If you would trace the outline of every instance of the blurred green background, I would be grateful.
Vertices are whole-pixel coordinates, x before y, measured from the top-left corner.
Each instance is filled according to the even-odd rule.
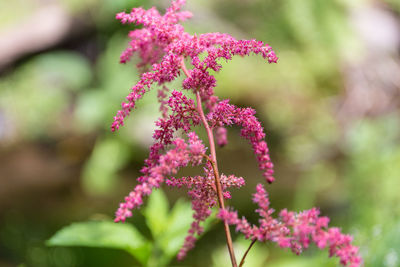
[[[183,24],[189,33],[226,32],[242,39],[255,38],[269,43],[275,50],[279,58],[278,64],[269,65],[259,57],[237,58],[227,64],[217,76],[217,95],[238,105],[254,107],[267,132],[267,138],[276,168],[276,182],[268,187],[272,205],[277,210],[288,208],[297,211],[317,206],[331,219],[331,224],[353,235],[367,266],[400,267],[400,2],[396,0],[308,0],[188,0],[187,9],[194,13],[194,18]],[[76,222],[105,223],[104,229],[114,229],[106,222],[112,219],[118,204],[134,186],[147,151],[158,113],[155,90],[145,96],[123,129],[116,134],[109,131],[112,118],[138,76],[133,64],[122,65],[118,63],[120,53],[127,45],[127,33],[133,27],[119,24],[114,18],[115,13],[141,5],[148,7],[155,5],[161,10],[168,5],[168,1],[114,0],[16,0],[0,2],[0,266],[138,266],[141,261],[129,254],[129,250],[112,244],[99,248],[88,246],[47,246],[45,242],[62,228]],[[247,184],[244,188],[233,192],[233,199],[227,204],[235,207],[252,221],[257,222],[250,196],[262,178],[248,143],[239,138],[239,129],[233,127],[229,132],[229,145],[217,151],[221,172],[245,177]],[[273,244],[256,244],[248,257],[247,266],[338,266],[338,259],[328,259],[327,252],[312,248],[299,257],[279,249]],[[168,257],[169,266],[230,266],[221,224],[212,224],[183,262]],[[118,228],[119,234],[136,235],[136,230],[150,242],[163,229],[144,221],[152,216],[148,210],[137,213],[129,221],[135,230]],[[173,209],[185,210],[187,198],[185,191],[163,188]],[[239,257],[250,243],[234,233],[235,246]],[[78,229],[85,238],[86,229],[97,229],[90,224]],[[167,214],[169,207],[164,205],[161,209]],[[153,251],[152,260],[160,258]],[[171,86],[179,90],[179,82]]]

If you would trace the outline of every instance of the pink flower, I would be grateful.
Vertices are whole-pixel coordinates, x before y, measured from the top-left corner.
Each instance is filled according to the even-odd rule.
[[[352,237],[348,235],[342,234],[338,228],[328,228],[329,219],[326,217],[319,217],[320,211],[315,208],[298,213],[290,212],[285,209],[280,212],[279,216],[279,220],[272,217],[273,209],[269,208],[270,204],[267,193],[262,185],[258,184],[256,188],[256,192],[253,196],[253,200],[260,207],[255,211],[260,215],[259,226],[250,226],[246,219],[239,219],[236,211],[220,210],[218,217],[231,225],[236,225],[236,230],[242,232],[246,238],[258,240],[262,242],[269,241],[276,242],[282,248],[290,248],[294,253],[299,254],[305,249],[308,248],[311,242],[315,243],[319,249],[329,248],[329,257],[335,256],[339,258],[341,265],[355,267],[361,265],[362,260],[358,253],[358,247],[351,245]]]
[[[116,213],[116,222],[121,221],[125,221],[127,217],[133,216],[131,210],[140,206],[143,202],[143,197],[150,194],[154,188],[159,188],[161,184],[165,179],[166,176],[176,174],[179,169],[190,164],[195,165],[199,165],[201,162],[201,155],[205,153],[205,147],[194,133],[189,133],[189,145],[183,139],[179,138],[176,139],[171,143],[175,146],[165,154],[159,157],[158,163],[149,168],[146,175],[142,177],[140,184],[136,186],[134,190],[125,198],[125,202],[120,204],[120,206]]]
[[[131,23],[144,26],[129,33],[130,45],[121,55],[121,63],[127,63],[136,51],[142,60],[137,67],[151,66],[151,71],[144,73],[136,85],[132,88],[132,92],[127,97],[127,102],[122,103],[122,108],[115,117],[111,127],[112,131],[118,130],[123,124],[124,119],[134,108],[137,102],[151,87],[155,83],[162,85],[175,79],[180,73],[180,67],[181,59],[186,57],[190,59],[193,66],[191,76],[183,81],[183,88],[195,91],[200,90],[202,97],[210,111],[217,101],[214,91],[217,80],[208,72],[208,68],[218,72],[221,68],[217,61],[221,59],[229,60],[236,55],[243,56],[253,54],[260,55],[271,63],[275,63],[278,59],[270,46],[259,41],[253,40],[237,40],[228,34],[214,33],[203,34],[198,36],[188,34],[178,22],[191,17],[191,13],[180,11],[185,1],[174,1],[163,16],[154,8],[147,10],[140,8],[133,8],[130,13],[120,12],[115,17],[123,23]],[[206,57],[202,60],[198,59],[201,53],[206,53]]]
[[[227,131],[225,127],[218,127],[216,130],[216,138],[218,146],[222,147],[228,144],[227,136]]]
[[[259,167],[263,172],[265,178],[268,183],[272,183],[274,181],[273,172],[273,164],[271,161],[267,144],[264,140],[265,136],[264,130],[257,118],[254,116],[256,112],[250,108],[238,108],[231,104],[230,105],[228,100],[218,102],[213,111],[208,114],[207,118],[212,128],[219,126],[230,126],[235,124],[242,126],[241,136],[250,141],[251,145],[259,163]]]
[[[156,128],[153,135],[154,143],[150,148],[150,152],[141,171],[143,175],[138,178],[138,184],[120,205],[116,213],[115,222],[123,221],[132,216],[132,210],[140,207],[143,203],[143,198],[165,182],[168,186],[180,188],[185,187],[192,201],[193,221],[181,249],[178,254],[178,259],[184,258],[188,251],[193,248],[198,237],[203,231],[202,222],[210,216],[212,208],[219,205],[221,208],[217,216],[227,224],[235,225],[237,230],[247,238],[263,242],[268,241],[276,242],[281,248],[289,248],[298,255],[313,242],[321,249],[328,248],[330,255],[338,257],[343,265],[360,266],[361,260],[358,254],[358,248],[351,244],[353,238],[343,234],[336,228],[328,228],[329,218],[319,216],[319,211],[315,208],[299,213],[289,212],[285,209],[280,212],[279,219],[272,217],[273,210],[264,187],[259,183],[252,200],[259,205],[256,211],[260,217],[258,225],[251,225],[246,218],[239,218],[236,211],[224,209],[224,200],[232,197],[230,191],[232,187],[241,188],[246,182],[241,176],[219,174],[214,143],[214,133],[219,146],[227,146],[227,126],[237,125],[241,127],[240,135],[250,143],[263,175],[268,183],[273,183],[273,164],[271,160],[264,130],[253,109],[236,107],[227,100],[220,100],[214,92],[217,82],[212,73],[222,71],[221,60],[228,61],[235,56],[259,55],[270,63],[276,63],[278,59],[271,47],[263,42],[254,40],[237,40],[228,34],[214,33],[191,35],[185,32],[183,26],[178,23],[192,17],[191,12],[181,11],[185,0],[174,0],[162,16],[154,7],[147,10],[140,8],[133,8],[130,13],[120,12],[115,17],[123,23],[129,23],[142,26],[129,33],[129,47],[121,54],[120,63],[128,63],[135,53],[139,56],[140,60],[137,66],[142,72],[140,79],[133,87],[118,111],[111,126],[112,131],[118,130],[124,123],[125,118],[135,109],[136,103],[155,85],[159,86],[157,98],[160,104],[161,117],[155,122]],[[189,165],[201,165],[204,158],[208,159],[203,168],[203,174],[198,176],[175,178],[178,170]],[[182,80],[182,89],[196,96],[196,103],[181,91],[168,89],[165,85],[183,74],[187,77]],[[206,149],[202,141],[192,130],[201,123],[206,128],[210,149],[210,155],[206,155]],[[185,61],[191,64],[191,68],[187,70]],[[181,135],[187,139],[176,137]]]

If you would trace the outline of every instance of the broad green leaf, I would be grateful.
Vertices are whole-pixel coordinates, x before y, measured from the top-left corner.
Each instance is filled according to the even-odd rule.
[[[116,223],[109,221],[91,221],[87,222],[75,223],[65,227],[59,231],[45,243],[49,246],[76,246],[93,247],[119,249],[124,250],[129,253],[142,263],[145,264],[149,256],[151,244],[141,235],[135,227],[129,224]]]
[[[162,235],[156,240],[159,245],[164,253],[163,261],[167,263],[176,255],[183,244],[184,240],[188,233],[191,223],[193,220],[192,216],[193,214],[190,203],[182,200],[178,200],[171,211],[166,224],[166,228]],[[215,212],[213,212],[211,216],[204,222],[201,223],[204,228],[203,233],[209,231],[216,221],[215,218]]]
[[[168,228],[167,222],[168,218],[169,205],[168,200],[162,190],[158,189],[153,191],[149,198],[148,203],[144,211],[144,215],[146,218],[146,222],[155,240],[157,240],[160,235]]]

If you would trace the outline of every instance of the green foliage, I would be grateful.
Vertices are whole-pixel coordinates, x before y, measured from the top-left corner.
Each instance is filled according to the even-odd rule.
[[[316,205],[332,218],[332,225],[342,225],[344,231],[352,233],[366,260],[366,266],[399,266],[400,236],[399,182],[400,172],[400,125],[398,112],[353,122],[345,129],[335,117],[336,107],[344,90],[343,73],[347,72],[346,63],[355,64],[364,51],[350,23],[354,8],[370,7],[371,1],[361,0],[264,1],[221,0],[217,1],[190,0],[187,7],[196,13],[194,19],[184,23],[186,27],[197,33],[217,30],[230,33],[239,38],[254,38],[268,42],[276,51],[280,59],[278,65],[268,65],[258,57],[236,58],[224,66],[222,72],[217,75],[218,85],[215,92],[221,97],[232,99],[236,104],[255,107],[267,131],[267,137],[277,168],[277,182],[269,189],[273,204],[301,210]],[[156,90],[151,91],[140,102],[124,128],[110,138],[108,132],[112,118],[139,75],[131,63],[124,65],[118,64],[118,56],[126,46],[126,33],[132,26],[122,26],[113,18],[116,12],[129,9],[134,5],[160,4],[160,1],[117,0],[60,0],[73,16],[83,13],[89,24],[94,25],[93,37],[72,39],[80,47],[69,51],[51,48],[17,62],[14,69],[0,77],[0,138],[9,137],[23,145],[27,142],[36,143],[48,137],[58,143],[66,136],[92,136],[96,140],[92,153],[80,163],[83,168],[81,175],[84,193],[100,196],[97,208],[113,197],[115,204],[121,197],[114,194],[121,186],[118,172],[127,170],[128,163],[141,164],[144,156],[140,148],[149,145],[157,113]],[[138,231],[144,225],[136,224],[114,224],[108,221],[78,223],[65,228],[53,237],[65,235],[86,238],[86,244],[68,244],[68,246],[89,246],[90,233],[116,242],[102,245],[97,243],[93,247],[113,248],[126,251],[144,265],[163,266],[175,256],[191,221],[189,203],[177,201],[170,211],[165,197],[158,191],[154,198],[150,198],[144,213],[151,236],[147,236]],[[26,261],[25,266],[46,266],[44,259],[51,259],[49,266],[74,266],[75,261],[62,263],[62,253],[74,253],[59,243],[54,250],[47,250],[39,244],[52,228],[63,220],[73,220],[82,215],[82,207],[88,200],[81,196],[80,201],[67,204],[68,212],[64,217],[54,214],[54,205],[48,205],[47,214],[53,214],[38,220],[36,213],[23,219],[21,223],[0,224],[0,249],[10,262]],[[325,252],[297,257],[286,251],[280,253],[274,246],[266,247],[257,244],[250,253],[245,266],[256,266],[267,259],[269,266],[336,266],[336,262],[327,259]],[[0,30],[18,23],[38,10],[39,1],[0,1]],[[249,184],[260,174],[246,162],[223,170],[249,177]],[[221,160],[221,167],[239,156],[230,148],[244,146],[240,152],[249,151],[247,143],[232,139],[231,145],[223,150],[229,157]],[[229,261],[224,244],[212,255],[214,266],[221,266]],[[95,43],[99,54],[93,61],[81,48],[86,42]],[[134,254],[133,244],[140,242],[127,240],[124,233],[144,242],[142,256]],[[385,8],[400,12],[399,0],[385,0]],[[191,255],[211,255],[210,245],[203,245]],[[249,202],[253,187],[248,185],[239,193]],[[249,243],[240,241],[236,243],[239,258]],[[250,214],[255,206],[242,204],[244,214]],[[83,231],[86,226],[88,235],[77,236],[73,231]],[[204,266],[204,257],[194,264]],[[170,86],[172,90],[181,85],[177,83]],[[112,213],[114,207],[108,207],[107,213]],[[51,217],[60,216],[55,223]],[[22,200],[30,204],[29,197]],[[70,44],[61,49],[71,49]],[[122,244],[115,244],[120,237]],[[43,215],[47,206],[43,205]]]
[[[8,131],[13,132],[21,139],[33,139],[44,136],[53,135],[68,125],[61,119],[68,111],[68,104],[72,99],[73,93],[88,85],[92,75],[88,61],[83,57],[77,53],[68,51],[59,51],[44,54],[36,57],[24,64],[13,73],[5,78],[0,80],[0,109],[10,121],[10,126]]]
[[[35,70],[35,74],[39,76],[43,82],[47,82],[52,85],[61,86],[69,90],[79,90],[89,85],[92,78],[91,67],[86,58],[79,54],[69,51],[58,51],[51,53],[47,53],[38,57],[33,60]]]
[[[400,12],[400,2],[397,0],[387,0],[384,2],[387,2],[392,8],[398,12]]]
[[[312,257],[307,257],[303,256],[301,257],[289,256],[285,255],[285,259],[279,260],[275,262],[274,261],[274,266],[277,267],[303,267],[316,266],[333,267],[340,266],[333,259],[329,259],[327,255],[316,256]]]
[[[117,173],[126,163],[129,158],[130,152],[129,146],[125,144],[116,138],[99,138],[95,145],[90,158],[86,163],[83,172],[82,182],[86,192],[93,195],[104,195],[109,193],[115,188],[117,179]]]
[[[371,266],[398,266],[400,262],[399,258],[400,238],[400,207],[396,204],[400,202],[400,195],[398,190],[400,186],[400,149],[398,142],[400,135],[400,123],[398,113],[394,112],[378,119],[370,119],[354,124],[348,136],[348,148],[349,160],[346,166],[347,187],[353,192],[348,196],[353,204],[351,211],[354,218],[354,226],[357,230],[355,238],[360,244],[365,256],[365,260]]]
[[[143,263],[143,261],[149,254],[150,243],[140,234],[136,228],[129,224],[119,224],[109,221],[90,221],[92,222],[75,223],[62,229],[47,241],[47,245],[52,246],[78,246],[97,247],[121,249],[126,251]]]
[[[118,63],[119,54],[124,48],[124,38],[119,34],[115,34],[108,40],[105,51],[100,55],[96,64],[94,74],[98,78],[93,87],[87,88],[78,95],[74,116],[74,120],[77,131],[86,133],[95,131],[97,129],[108,130],[116,109],[118,109],[123,98],[137,78],[137,74],[133,69]]]
[[[161,188],[150,195],[148,203],[143,212],[147,225],[151,233],[152,239],[148,239],[145,235],[141,234],[134,225],[127,223],[116,223],[109,221],[94,221],[75,223],[60,230],[46,242],[47,246],[75,246],[118,249],[126,251],[144,266],[165,266],[174,258],[181,247],[190,225],[192,218],[190,203],[178,200],[170,211],[168,201]]]
[[[270,252],[267,246],[262,243],[256,242],[251,249],[248,254],[245,260],[244,266],[255,267],[262,267],[267,265],[267,261],[270,256]],[[226,246],[223,246],[216,248],[212,255],[212,266],[217,267],[230,267],[231,265],[228,252]],[[237,259],[238,263],[240,261],[242,256],[250,245],[251,241],[242,237],[240,237],[234,242],[234,246]]]

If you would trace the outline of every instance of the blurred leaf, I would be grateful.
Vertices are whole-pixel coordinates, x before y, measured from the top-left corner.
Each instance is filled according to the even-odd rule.
[[[285,257],[286,259],[276,261],[275,260],[273,265],[276,267],[302,267],[319,266],[330,267],[334,267],[338,266],[337,261],[337,260],[333,258],[329,258],[325,254],[325,258],[321,256],[307,257],[303,255],[300,257],[292,257],[288,259],[288,257]]]
[[[151,232],[152,232],[154,239],[153,255],[151,261],[154,266],[165,266],[175,257],[182,246],[187,235],[193,218],[192,217],[193,212],[191,208],[191,204],[187,201],[179,200],[176,202],[171,211],[169,211],[168,204],[168,200],[161,189],[154,190],[149,198],[148,204],[144,211],[145,218]],[[211,222],[215,221],[215,217],[207,219],[203,224],[204,228],[204,233],[210,229]],[[161,252],[157,250],[161,248]]]
[[[377,225],[373,228],[371,232],[366,234],[363,238],[368,247],[362,247],[365,256],[364,260],[370,264],[369,266],[377,266],[398,267],[400,264],[400,223],[397,217],[397,221],[387,223],[384,225]]]
[[[400,1],[396,0],[387,0],[384,2],[386,2],[394,9],[398,12],[400,12]]]
[[[52,131],[57,133],[68,127],[68,119],[69,105],[72,100],[71,90],[75,90],[86,85],[91,78],[90,66],[85,58],[76,53],[63,51],[59,51],[36,56],[20,67],[13,73],[0,80],[0,110],[4,111],[5,121],[9,122],[8,131],[20,138],[38,138],[36,137],[51,135]]]
[[[109,221],[90,221],[92,222],[75,223],[60,230],[45,243],[49,246],[77,246],[107,248],[124,250],[129,253],[142,263],[145,263],[149,255],[150,243],[137,231],[135,227],[129,224],[116,223]]]
[[[79,95],[76,102],[75,115],[76,128],[81,132],[92,132],[96,130],[96,128],[105,128],[110,126],[106,124],[107,119],[112,118],[112,114],[107,107],[107,102],[110,102],[107,95],[99,90],[88,89],[90,90],[86,90]]]
[[[143,212],[146,219],[146,222],[155,240],[157,240],[159,237],[169,226],[167,222],[168,218],[169,207],[168,200],[165,195],[163,191],[159,189],[155,189],[151,194],[149,198],[148,203],[146,207]]]
[[[400,198],[398,191],[400,187],[400,149],[399,144],[400,132],[399,115],[397,111],[378,118],[365,119],[357,124],[353,124],[347,136],[347,152],[349,156],[346,173],[348,187],[351,192],[352,207],[351,212],[352,216],[358,219],[353,223],[356,234],[355,239],[360,246],[365,260],[371,266],[399,266],[400,230],[400,209],[398,205]]]
[[[56,85],[61,85],[72,90],[77,90],[85,86],[87,86],[92,77],[91,67],[88,61],[81,55],[77,53],[69,51],[58,51],[56,52],[47,53],[35,59],[34,61],[37,73],[43,82],[52,83]]]
[[[157,241],[160,245],[165,254],[170,258],[176,255],[179,250],[182,246],[185,238],[189,229],[192,219],[192,212],[190,203],[182,200],[178,200],[171,211],[166,224],[165,225],[167,226],[164,232]]]
[[[251,249],[248,254],[245,260],[244,267],[259,267],[268,266],[267,261],[269,258],[269,250],[266,245],[267,244],[256,242]],[[213,266],[218,267],[227,267],[231,266],[229,255],[225,245],[217,248],[212,254],[212,258]],[[251,241],[241,236],[236,240],[234,242],[235,253],[238,261],[239,263],[243,255],[248,248],[251,243]],[[274,264],[270,266],[275,266]]]
[[[129,91],[132,85],[136,83],[139,78],[138,71],[134,67],[134,63],[130,62],[126,64],[119,64],[119,57],[120,55],[128,45],[128,38],[123,34],[119,33],[115,33],[107,42],[106,49],[99,59],[96,66],[96,71],[100,80],[102,89],[107,91],[110,96],[115,98],[119,98]]]
[[[129,93],[129,90],[138,78],[138,76],[132,65],[119,64],[118,58],[120,54],[126,46],[127,41],[125,37],[117,33],[112,36],[107,43],[105,51],[100,55],[95,67],[96,75],[99,79],[98,87],[94,88],[89,88],[78,95],[75,112],[74,120],[78,129],[85,132],[93,131],[97,128],[106,129],[108,131],[114,115],[120,107],[120,103],[125,100],[125,96]]]
[[[94,149],[90,158],[87,162],[84,168],[82,181],[85,191],[91,194],[103,194],[110,193],[116,184],[117,172],[123,165],[124,167],[129,157],[129,146],[125,145],[125,143],[116,138],[99,138],[95,145]]]

